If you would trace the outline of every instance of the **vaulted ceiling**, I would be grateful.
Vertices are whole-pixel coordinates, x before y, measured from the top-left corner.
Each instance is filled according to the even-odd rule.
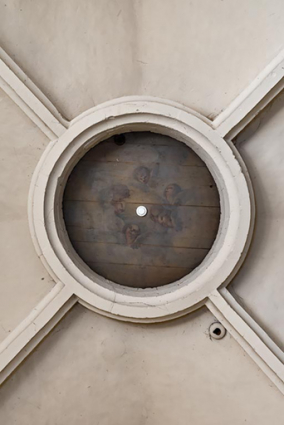
[[[45,1],[0,0],[0,79],[1,201],[0,224],[2,237],[0,279],[0,382],[4,382],[1,388],[0,422],[8,425],[15,422],[26,424],[74,424],[83,419],[84,423],[160,425],[174,422],[181,425],[189,420],[195,424],[282,424],[284,387],[283,276],[283,214],[282,167],[283,147],[284,6],[281,0],[241,1],[227,0],[159,0],[152,2],[148,0]],[[80,114],[90,115],[90,108],[123,96],[147,100],[149,96],[164,99],[165,105],[176,105],[196,116],[241,155],[248,169],[255,195],[256,223],[251,246],[243,266],[227,287],[210,293],[201,309],[185,317],[161,324],[148,325],[118,322],[90,311],[77,303],[78,299],[41,262],[34,248],[29,230],[28,199],[32,175],[45,149],[50,147],[76,123]],[[217,319],[228,330],[224,340],[212,340],[208,328]]]

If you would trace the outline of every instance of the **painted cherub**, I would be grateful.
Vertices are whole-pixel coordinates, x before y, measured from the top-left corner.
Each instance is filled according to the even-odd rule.
[[[159,224],[165,228],[174,228],[173,223],[171,217],[171,212],[163,207],[164,206],[155,206],[151,208],[150,213],[150,217],[152,221]]]
[[[178,231],[182,230],[182,224],[178,216],[177,211],[175,211],[171,208],[167,208],[163,206],[153,206],[150,211],[150,218],[153,222],[157,223],[165,229],[173,229]]]
[[[125,236],[126,245],[131,247],[132,248],[138,248],[138,246],[136,242],[138,237],[139,236],[141,232],[139,226],[135,224],[128,224],[124,226],[123,231],[123,232]]]
[[[135,169],[133,174],[135,179],[139,182],[143,184],[147,185],[150,179],[150,169],[144,166],[140,166]]]
[[[180,196],[182,192],[182,191],[181,187],[177,184],[176,183],[172,183],[168,185],[167,186],[164,192],[164,196],[167,202],[168,203],[172,205],[180,205]]]
[[[147,192],[152,188],[156,187],[157,184],[156,179],[158,174],[159,168],[159,164],[155,164],[152,169],[149,168],[145,166],[140,166],[135,169],[133,173],[134,180],[134,184],[133,185],[143,192]]]
[[[125,199],[130,198],[130,193],[129,188],[125,185],[121,184],[117,184],[102,190],[100,193],[100,204],[104,211],[107,211],[111,206],[113,209],[115,214],[118,215],[122,214],[125,210]]]

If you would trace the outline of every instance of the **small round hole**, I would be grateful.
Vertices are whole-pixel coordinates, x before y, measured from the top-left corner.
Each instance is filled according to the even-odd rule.
[[[220,339],[224,338],[224,337],[226,334],[226,330],[222,324],[218,322],[214,322],[210,325],[209,330],[209,332],[210,338],[219,340]]]
[[[123,146],[121,145],[125,144],[125,135],[123,134],[118,134],[120,135],[115,135],[114,138],[114,143],[119,146]]]

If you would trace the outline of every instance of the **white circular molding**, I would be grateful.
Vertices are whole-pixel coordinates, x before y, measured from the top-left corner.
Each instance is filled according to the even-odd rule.
[[[63,283],[88,307],[103,314],[124,320],[152,322],[166,320],[179,316],[197,308],[205,302],[207,297],[220,286],[228,284],[240,266],[247,251],[253,226],[254,216],[253,198],[247,172],[235,149],[224,140],[207,122],[205,118],[200,117],[179,105],[153,98],[134,97],[115,100],[99,106],[77,118],[60,138],[48,146],[36,169],[31,185],[29,204],[29,216],[31,233],[38,254],[54,279]],[[65,229],[61,211],[63,191],[68,177],[74,166],[85,153],[98,143],[115,134],[129,131],[149,131],[167,135],[186,144],[197,153],[206,164],[216,182],[220,194],[221,220],[217,237],[209,253],[201,264],[192,272],[180,280],[169,285],[149,289],[127,288],[109,281],[98,275],[94,282],[93,274],[72,248]]]

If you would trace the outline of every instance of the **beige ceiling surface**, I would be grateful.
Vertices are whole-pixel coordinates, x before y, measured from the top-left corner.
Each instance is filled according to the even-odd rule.
[[[0,44],[15,61],[50,99],[69,120],[91,107],[112,98],[133,94],[158,96],[181,102],[207,116],[214,117],[232,101],[275,56],[283,46],[284,27],[283,0],[236,1],[232,0],[176,0],[122,0],[81,0],[54,0],[44,1],[0,0]]]
[[[284,230],[284,195],[283,186],[284,182],[283,169],[284,147],[283,141],[284,131],[283,125],[284,117],[284,94],[277,97],[266,109],[237,139],[236,145],[247,165],[255,191],[257,215],[255,233],[248,257],[239,273],[230,286],[232,291],[247,309],[284,350],[284,332],[283,328],[284,314],[284,302],[283,279],[284,271],[283,252]]]
[[[27,204],[30,181],[35,167],[49,140],[42,133],[2,90],[0,90],[0,132],[1,150],[0,159],[1,163],[0,172],[0,229],[1,235],[0,258],[0,341],[4,339],[30,312],[49,291],[54,283],[46,271],[36,254],[29,231],[27,211]]]
[[[214,319],[205,308],[187,317],[170,323],[153,325],[137,325],[124,323],[105,318],[87,310],[78,305],[70,312],[46,339],[4,385],[0,391],[1,408],[0,413],[0,424],[45,425],[90,424],[111,425],[116,424],[163,425],[167,424],[183,425],[187,423],[198,425],[253,425],[282,424],[284,412],[283,397],[228,334],[222,341],[209,340],[208,327]]]

